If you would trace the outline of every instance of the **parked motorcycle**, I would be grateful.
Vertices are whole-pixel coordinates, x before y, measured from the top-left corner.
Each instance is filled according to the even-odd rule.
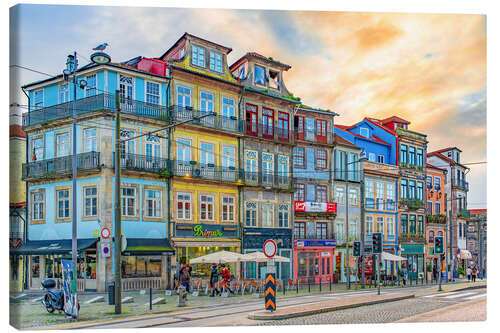
[[[48,279],[41,282],[43,289],[47,291],[47,292],[42,300],[42,303],[45,307],[48,312],[52,313],[56,310],[60,312],[63,311],[67,315],[72,315],[65,312],[64,309],[65,298],[63,290],[53,290],[56,286],[56,281],[52,279]],[[80,305],[78,303],[78,310],[80,309]]]

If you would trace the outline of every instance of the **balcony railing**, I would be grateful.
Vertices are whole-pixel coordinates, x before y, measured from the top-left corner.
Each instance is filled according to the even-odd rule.
[[[428,223],[441,224],[445,224],[447,223],[447,219],[446,215],[442,214],[438,214],[434,215],[426,215],[427,224]]]
[[[272,173],[251,172],[245,171],[245,184],[249,186],[256,186],[269,187],[277,189],[292,189],[292,178],[284,175],[279,175],[276,171]]]
[[[236,117],[227,117],[220,115],[216,116],[208,116],[204,118],[190,122],[190,124],[198,125],[206,127],[234,132],[241,132],[243,129],[243,122]],[[199,117],[209,113],[204,111],[198,110],[191,107],[185,106],[174,105],[169,107],[171,119],[179,122],[188,120],[194,117]]]
[[[315,131],[313,130],[309,130],[299,131],[297,127],[294,130],[294,134],[295,140],[307,141],[311,142],[328,144],[332,144],[333,142],[333,136],[331,130],[328,130],[325,134],[327,135],[321,135]]]
[[[170,164],[168,159],[162,158],[143,155],[134,154],[126,153],[121,153],[120,165],[122,169],[141,171],[151,172],[160,174],[164,176],[170,176]]]
[[[406,207],[411,210],[417,210],[424,207],[425,206],[425,202],[422,200],[414,198],[409,198],[411,199],[406,198],[402,198],[399,202],[399,207]]]
[[[72,155],[67,156],[26,163],[22,165],[22,179],[47,178],[52,178],[66,174],[72,173]],[[96,169],[100,168],[100,152],[88,152],[86,153],[77,154],[77,170],[79,171]]]
[[[293,131],[289,128],[281,128],[277,122],[274,122],[272,127],[268,127],[270,126],[261,122],[252,122],[247,120],[244,125],[244,131],[246,135],[258,137],[284,142],[292,142],[293,135]]]
[[[425,241],[425,234],[421,233],[401,233],[398,238],[399,238],[399,241],[420,241]]]
[[[44,124],[56,120],[72,117],[73,113],[73,102],[68,102],[28,112],[23,114],[23,126],[31,126],[39,124]],[[168,110],[165,106],[127,99],[121,103],[121,112],[124,114],[129,114],[140,117],[168,121]],[[96,111],[105,110],[116,112],[116,99],[115,95],[105,94],[99,94],[94,96],[77,99],[75,108],[77,115],[80,115]]]
[[[452,178],[452,186],[461,188],[466,191],[469,191],[469,186],[468,182],[462,179],[460,179]]]
[[[335,235],[333,234],[308,234],[298,233],[294,233],[293,237],[297,240],[309,240],[307,239],[316,240],[336,240]]]
[[[191,178],[195,178],[226,182],[239,182],[243,183],[245,180],[245,176],[243,170],[238,168],[230,167],[217,166],[213,164],[199,164],[193,161],[193,163],[184,161],[177,160],[171,162],[172,166],[171,170],[173,175]]]
[[[466,219],[470,219],[470,214],[468,210],[462,209],[460,211],[459,209],[458,217],[464,218]]]

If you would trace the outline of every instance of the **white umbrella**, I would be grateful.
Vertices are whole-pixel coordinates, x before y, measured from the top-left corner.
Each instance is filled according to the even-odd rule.
[[[395,261],[406,261],[407,259],[403,257],[399,256],[386,252],[382,252],[382,260]]]
[[[222,263],[240,262],[243,256],[242,254],[226,251],[220,251],[213,253],[209,254],[196,258],[190,260],[189,262],[190,264],[211,263],[221,264]]]
[[[252,253],[244,254],[241,260],[241,261],[250,262],[266,262],[270,259],[268,258],[267,258],[263,252],[254,252]],[[282,256],[275,255],[272,259],[276,262],[290,262],[290,259]]]

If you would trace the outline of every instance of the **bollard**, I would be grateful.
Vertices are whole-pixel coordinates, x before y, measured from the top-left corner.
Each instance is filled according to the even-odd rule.
[[[287,294],[286,293],[285,281],[283,280],[282,279],[283,291],[283,295]]]
[[[320,276],[319,283],[319,290],[321,293],[322,289],[322,281]]]
[[[308,293],[310,293],[310,280],[308,277]]]
[[[329,282],[329,288],[331,292],[332,289],[332,283],[331,278]]]
[[[152,289],[150,286],[149,291],[149,308],[151,312],[152,309]]]
[[[298,295],[299,287],[299,281],[297,278],[296,285],[296,291]]]
[[[182,307],[186,306],[187,296],[187,292],[185,287],[181,285],[181,286],[178,287],[178,307]]]

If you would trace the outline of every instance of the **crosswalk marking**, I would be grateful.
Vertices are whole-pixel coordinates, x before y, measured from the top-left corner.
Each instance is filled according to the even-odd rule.
[[[464,293],[453,295],[442,297],[446,299],[455,298],[471,295],[473,295],[477,293],[475,292],[467,292],[469,293]]]
[[[484,297],[486,297],[486,293],[477,295],[473,296],[470,296],[466,298],[466,300],[470,300],[479,298]]]
[[[435,294],[424,296],[422,297],[428,298],[439,297],[452,294],[456,294],[458,292],[447,292],[449,293]]]

